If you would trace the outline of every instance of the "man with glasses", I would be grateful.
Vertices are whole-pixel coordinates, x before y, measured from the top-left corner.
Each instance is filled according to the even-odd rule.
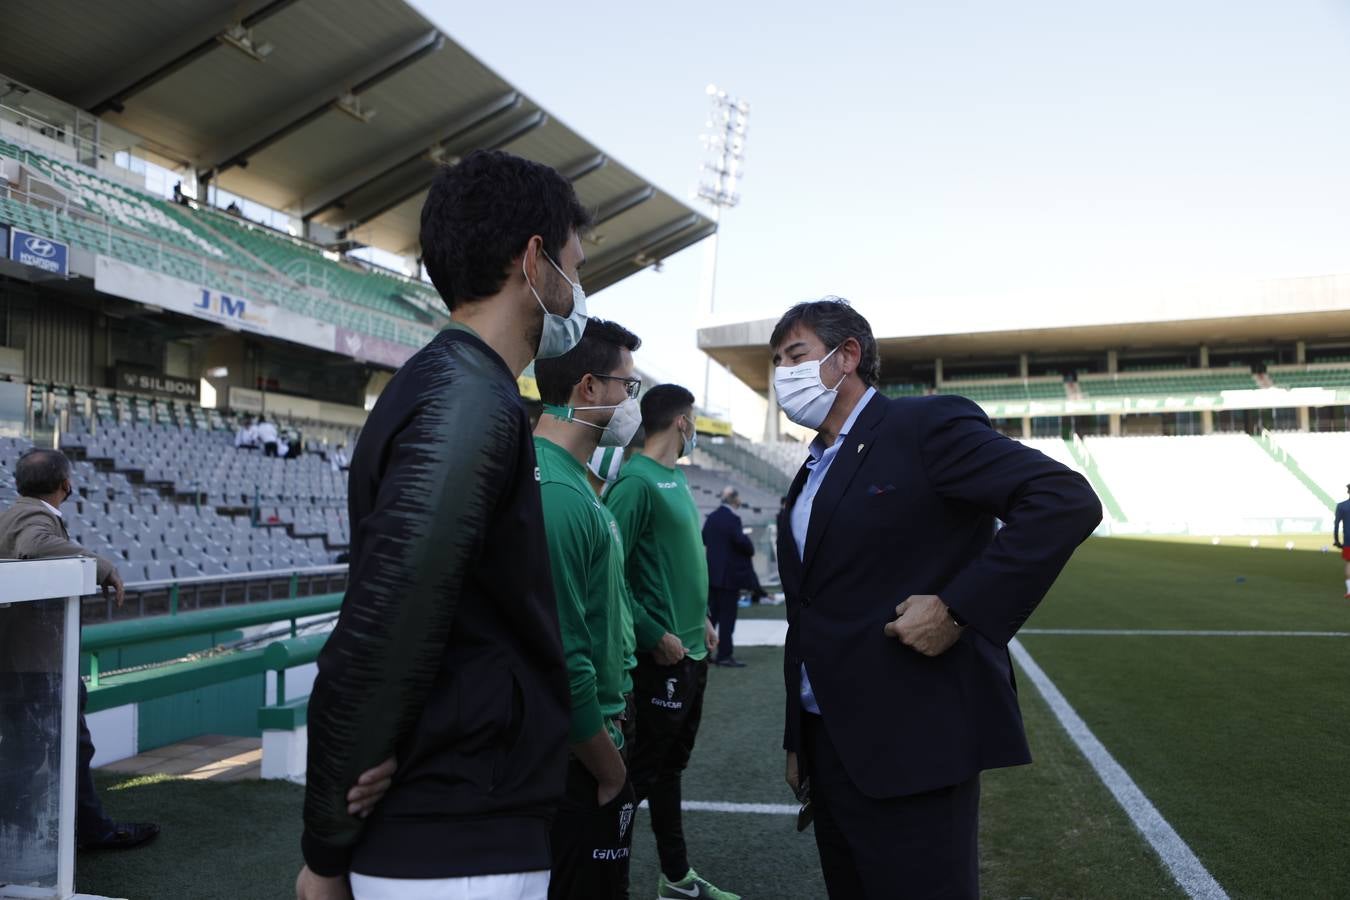
[[[635,800],[627,775],[623,721],[626,717],[627,663],[633,629],[625,580],[623,545],[616,522],[588,481],[586,463],[599,446],[621,452],[640,425],[639,380],[633,377],[633,353],[640,345],[640,339],[617,324],[590,318],[579,346],[559,358],[536,361],[535,374],[544,408],[534,433],[550,562],[572,697],[566,793],[551,829],[552,870],[549,898],[587,900],[626,898]]]
[[[697,736],[707,675],[707,655],[717,644],[716,634],[707,618],[708,574],[699,513],[677,460],[692,453],[696,440],[692,393],[681,386],[671,384],[654,387],[641,400],[645,448],[629,460],[605,498],[619,525],[627,558],[626,571],[632,595],[638,661],[633,680],[637,723],[629,770],[638,803],[647,798],[660,859],[658,898],[739,900],[738,896],[717,888],[690,868],[682,825],[681,782]]]

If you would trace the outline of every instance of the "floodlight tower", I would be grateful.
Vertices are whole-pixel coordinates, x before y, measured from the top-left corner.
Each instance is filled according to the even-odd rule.
[[[705,131],[700,137],[705,153],[696,197],[712,206],[711,217],[720,227],[709,240],[705,255],[705,278],[702,318],[705,325],[711,324],[714,312],[718,244],[722,211],[735,207],[740,201],[739,185],[744,175],[745,147],[750,109],[748,102],[730,95],[712,83],[705,89],[711,103],[710,114],[705,123]],[[703,402],[707,407],[709,396],[711,357],[705,357],[705,378]]]

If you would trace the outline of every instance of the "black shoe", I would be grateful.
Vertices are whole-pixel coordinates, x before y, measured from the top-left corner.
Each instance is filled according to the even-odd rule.
[[[160,832],[160,827],[153,823],[120,823],[114,825],[110,831],[98,839],[79,842],[79,849],[83,851],[106,850],[122,850],[131,849],[145,844],[154,839]]]
[[[747,664],[739,661],[732,657],[728,657],[723,659],[719,659],[715,661],[716,665],[721,667],[738,668],[744,668]]]

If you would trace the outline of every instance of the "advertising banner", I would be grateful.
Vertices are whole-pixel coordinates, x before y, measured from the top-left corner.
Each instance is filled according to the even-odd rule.
[[[11,227],[9,244],[10,258],[22,264],[59,276],[67,276],[69,272],[69,249],[67,245],[15,227]]]

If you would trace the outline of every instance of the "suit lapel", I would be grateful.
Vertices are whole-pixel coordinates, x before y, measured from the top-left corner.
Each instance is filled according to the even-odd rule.
[[[878,393],[857,418],[834,458],[813,502],[802,563],[804,580],[828,525],[845,492],[873,445],[874,429],[883,417],[887,407],[887,399]]]
[[[786,588],[790,581],[794,586],[800,581],[802,562],[797,550],[795,539],[793,535],[791,517],[792,510],[804,486],[809,470],[804,464],[799,470],[789,489],[785,505],[778,517],[778,557],[780,576]]]

